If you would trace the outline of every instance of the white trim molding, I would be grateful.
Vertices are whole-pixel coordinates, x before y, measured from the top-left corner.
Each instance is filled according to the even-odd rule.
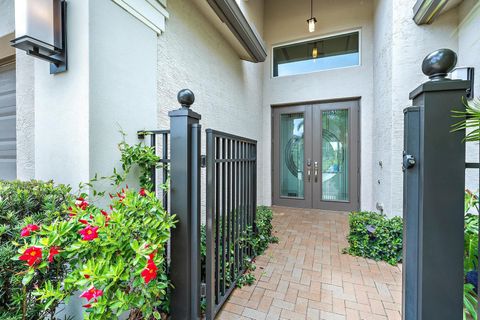
[[[111,0],[139,20],[153,30],[158,34],[164,33],[165,29],[165,20],[169,18],[168,10],[167,12],[166,7],[167,0]]]

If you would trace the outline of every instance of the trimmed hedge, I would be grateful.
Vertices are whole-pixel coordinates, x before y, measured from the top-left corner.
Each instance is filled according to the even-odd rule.
[[[403,221],[401,217],[387,218],[385,215],[373,212],[352,212],[349,216],[350,233],[347,237],[349,243],[349,247],[344,249],[344,252],[352,255],[373,259],[377,261],[382,260],[387,262],[392,265],[395,265],[402,260],[403,232]]]
[[[39,277],[40,282],[29,284],[24,292],[22,280],[25,267],[17,261],[12,260],[18,253],[16,244],[23,243],[23,239],[20,236],[21,229],[28,224],[45,224],[50,222],[60,215],[64,214],[62,208],[69,199],[71,188],[63,185],[55,186],[53,182],[29,181],[25,182],[19,181],[0,181],[0,319],[16,320],[21,319],[25,311],[25,319],[41,319],[53,315],[54,309],[53,305],[50,311],[44,312],[31,293],[34,286],[47,279],[54,280],[66,270],[52,269]]]

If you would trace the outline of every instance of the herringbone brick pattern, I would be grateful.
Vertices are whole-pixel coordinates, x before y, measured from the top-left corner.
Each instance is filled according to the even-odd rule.
[[[348,217],[346,213],[315,210],[274,207],[274,229],[280,243],[271,245],[264,255],[256,259],[257,268],[255,272],[258,280],[254,285],[235,290],[216,319],[323,319],[328,320],[353,319],[364,319],[368,320],[385,319],[393,320],[401,319],[401,267],[393,267],[388,264],[342,254],[342,249],[347,246],[346,236],[348,227]]]

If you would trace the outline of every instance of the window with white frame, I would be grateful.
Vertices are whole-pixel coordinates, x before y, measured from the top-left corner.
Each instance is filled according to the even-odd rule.
[[[360,31],[354,31],[315,39],[273,47],[273,77],[277,77],[315,72],[319,71],[360,65]]]

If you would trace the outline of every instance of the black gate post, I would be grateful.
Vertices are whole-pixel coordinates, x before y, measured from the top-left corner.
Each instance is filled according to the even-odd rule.
[[[424,61],[422,68],[424,72],[431,80],[421,85],[409,94],[414,106],[405,109],[403,166],[404,170],[404,213],[403,294],[403,320],[462,320],[463,295],[464,205],[465,171],[465,146],[462,142],[466,131],[451,132],[452,126],[458,119],[452,118],[452,110],[462,110],[462,97],[466,95],[466,90],[469,86],[469,81],[451,80],[444,78],[456,65],[456,54],[447,48],[431,53]]]
[[[200,137],[201,133],[199,122],[201,116],[188,108],[194,103],[194,95],[188,88],[178,92],[178,100],[181,105],[180,109],[169,112],[170,122],[170,146],[171,160],[170,164],[171,190],[171,212],[177,216],[178,222],[172,232],[171,245],[171,262],[170,267],[173,287],[171,301],[171,316],[172,320],[195,319],[200,318],[200,156]]]

